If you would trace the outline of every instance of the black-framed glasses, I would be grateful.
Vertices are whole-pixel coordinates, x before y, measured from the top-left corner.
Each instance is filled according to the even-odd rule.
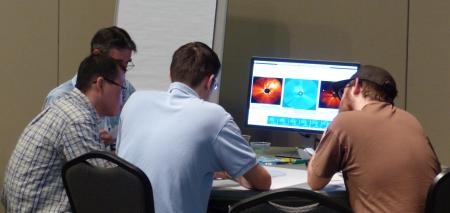
[[[215,78],[214,81],[211,88],[212,88],[213,91],[217,90],[219,88],[219,84]]]
[[[341,88],[337,91],[337,95],[339,99],[342,99],[343,94],[346,86]]]
[[[344,93],[345,88],[353,86],[354,84],[351,83],[353,82],[350,82],[348,83],[344,86],[338,89],[337,91],[337,95],[339,99],[342,99],[342,97]]]
[[[342,99],[343,94],[346,87],[349,87],[353,85],[352,80],[354,79],[346,79],[348,80],[336,81],[338,82],[333,82],[330,88],[330,89],[332,92],[334,97],[336,97],[340,99]]]
[[[126,90],[126,87],[108,78],[104,77],[103,78],[104,80],[111,84],[115,85],[119,87],[123,90]]]

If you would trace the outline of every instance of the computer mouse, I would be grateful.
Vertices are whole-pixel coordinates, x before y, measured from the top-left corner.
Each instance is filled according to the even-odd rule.
[[[311,156],[315,154],[315,150],[312,148],[308,148],[310,147],[304,149],[307,153],[311,155]]]
[[[312,155],[309,153],[304,150],[306,149],[298,148],[297,151],[300,158],[303,159],[307,160],[311,158]]]

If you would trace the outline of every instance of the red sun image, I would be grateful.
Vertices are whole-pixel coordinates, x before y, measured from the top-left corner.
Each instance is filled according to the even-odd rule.
[[[326,91],[322,91],[320,95],[320,105],[322,105],[322,107],[331,108],[338,108],[340,103],[340,99],[338,97],[334,96],[332,91],[330,90],[324,90]]]
[[[255,77],[254,80],[252,88],[252,102],[260,103],[273,104],[280,104],[282,89],[282,80],[278,78],[271,78]]]

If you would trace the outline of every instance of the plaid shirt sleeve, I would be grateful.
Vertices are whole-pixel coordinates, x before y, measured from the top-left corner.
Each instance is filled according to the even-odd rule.
[[[97,125],[93,123],[83,122],[85,123],[74,123],[70,125],[66,128],[61,141],[63,142],[62,147],[63,152],[65,157],[67,161],[69,161],[84,154],[94,150],[107,151],[107,147],[101,142],[99,138],[97,129],[98,129]],[[97,166],[106,167],[112,167],[113,165],[105,161],[101,160],[95,160],[90,162]]]

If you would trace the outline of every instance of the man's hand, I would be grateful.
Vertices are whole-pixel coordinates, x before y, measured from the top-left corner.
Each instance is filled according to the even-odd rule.
[[[116,142],[116,138],[113,137],[106,129],[102,129],[101,131],[100,129],[100,138],[102,142],[106,145],[110,145],[115,143]]]
[[[242,186],[246,188],[251,188],[251,184],[243,177],[240,177],[236,180],[231,177],[226,171],[219,171],[214,173],[214,179],[217,180],[222,180],[229,179],[235,181],[241,185]]]
[[[218,180],[223,179],[231,179],[231,178],[228,174],[227,172],[223,171],[218,171],[220,172],[215,172],[214,175],[214,179],[220,179]]]

